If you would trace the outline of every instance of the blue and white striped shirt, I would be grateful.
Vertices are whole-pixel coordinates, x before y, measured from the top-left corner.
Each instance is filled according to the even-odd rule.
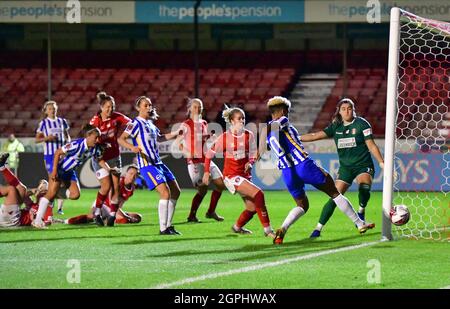
[[[143,150],[143,154],[139,153],[137,155],[139,168],[151,165],[161,164],[162,162],[159,155],[158,144],[157,139],[160,134],[160,130],[153,124],[152,120],[148,120],[138,116],[129,123],[125,131],[132,139],[134,146],[137,146]]]
[[[62,150],[65,154],[64,158],[59,162],[58,169],[63,171],[67,171],[72,170],[79,166],[85,161],[91,157],[97,159],[101,157],[101,151],[98,145],[89,149],[85,138],[80,138],[76,139],[62,147]]]
[[[269,123],[272,127],[272,129],[267,136],[267,144],[275,153],[278,157],[278,168],[283,169],[298,165],[301,162],[308,158],[308,154],[305,150],[300,140],[300,136],[296,128],[290,124],[287,117],[284,116]],[[279,125],[279,130],[273,130],[275,125]]]
[[[41,120],[36,131],[38,133],[42,133],[46,137],[50,135],[53,135],[57,137],[57,139],[53,141],[49,141],[45,142],[44,149],[44,155],[53,155],[56,151],[58,149],[67,143],[68,141],[66,138],[65,132],[69,129],[68,121],[64,118],[58,117],[54,119],[46,118]]]

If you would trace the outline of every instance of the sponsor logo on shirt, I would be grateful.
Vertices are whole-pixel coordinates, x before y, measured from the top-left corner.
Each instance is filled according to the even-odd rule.
[[[366,136],[372,135],[372,131],[371,128],[366,128],[368,129],[363,130],[363,135]]]
[[[336,132],[336,134],[342,135],[344,133],[342,132]]]
[[[350,137],[352,138],[344,138],[338,139],[338,149],[349,148],[357,147],[356,146],[356,141],[354,137]]]

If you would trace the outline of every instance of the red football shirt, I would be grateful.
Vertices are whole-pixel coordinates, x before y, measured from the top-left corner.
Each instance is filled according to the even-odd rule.
[[[205,160],[205,170],[209,170],[210,160],[215,153],[223,153],[225,159],[224,163],[223,176],[228,177],[241,176],[250,179],[252,174],[249,172],[245,172],[245,166],[247,162],[252,162],[256,159],[257,151],[256,142],[253,133],[245,129],[240,135],[236,135],[228,131],[219,136],[208,153]]]
[[[122,128],[127,125],[127,123],[131,121],[128,117],[122,114],[117,112],[113,112],[109,118],[103,121],[99,113],[90,120],[90,124],[100,129],[101,132],[100,143],[106,143],[110,144],[110,147],[106,148],[103,158],[106,161],[118,157],[120,154],[119,145],[117,141],[118,136]]]
[[[123,204],[125,202],[133,195],[135,188],[134,184],[130,184],[132,185],[128,188],[126,187],[125,182],[125,177],[121,177],[120,179],[119,188],[119,206],[121,207]],[[105,201],[106,206],[110,207],[110,201],[109,196]]]
[[[186,150],[187,160],[188,163],[203,163],[205,159],[204,150],[204,145],[208,137],[209,137],[207,128],[208,128],[207,122],[205,120],[201,120],[197,122],[191,119],[188,119],[183,122],[182,129],[184,133],[184,146]]]

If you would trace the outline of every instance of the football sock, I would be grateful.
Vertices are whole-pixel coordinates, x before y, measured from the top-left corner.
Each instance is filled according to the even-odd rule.
[[[302,216],[307,212],[301,207],[297,206],[292,209],[291,210],[285,219],[282,225],[282,228],[286,231],[287,231],[289,227],[293,224]]]
[[[319,223],[318,223],[315,229],[316,230],[321,231],[323,227],[323,224]]]
[[[111,210],[110,214],[111,216],[115,216],[118,209],[118,202],[116,201],[111,201],[110,206],[110,210]]]
[[[235,224],[237,228],[241,228],[242,227],[251,220],[256,212],[254,211],[250,211],[246,209],[241,213],[241,214]]]
[[[270,227],[270,221],[269,217],[265,203],[265,200],[264,195],[262,191],[258,191],[254,198],[254,202],[256,206],[256,211],[260,221],[264,228],[265,227]]]
[[[99,192],[97,194],[95,206],[96,206],[96,208],[100,209],[104,203],[107,197],[107,195],[104,195]]]
[[[196,215],[196,213],[204,197],[205,196],[198,193],[194,196],[194,197],[192,201],[191,208],[190,212],[189,217],[195,217]]]
[[[39,223],[43,221],[43,217],[47,210],[47,208],[50,202],[47,198],[43,197],[39,200],[39,205],[35,220],[36,221]]]
[[[16,177],[14,173],[12,173],[10,169],[6,167],[5,167],[1,169],[0,170],[4,177],[6,182],[10,185],[14,187],[18,186],[20,183],[19,179]]]
[[[370,194],[371,186],[368,184],[364,184],[364,183],[359,185],[359,195],[358,193],[359,201],[359,205],[360,207],[358,212],[360,213],[364,213],[365,208],[367,205],[370,198],[371,192]]]
[[[168,202],[167,222],[167,227],[168,227],[172,226],[172,222],[174,214],[177,201],[178,200],[172,199],[171,198]]]
[[[58,211],[62,210],[63,206],[64,199],[63,201],[63,199],[57,199],[58,209]]]
[[[83,224],[88,223],[88,216],[86,215],[81,215],[67,219],[67,224]]]
[[[217,206],[217,204],[220,198],[222,193],[214,189],[211,195],[210,204],[208,209],[208,213],[214,213]]]
[[[320,222],[323,226],[324,225],[328,222],[334,211],[336,207],[336,205],[333,200],[334,199],[329,199],[325,205],[324,204],[319,220],[319,224]]]
[[[346,216],[350,218],[350,220],[354,223],[359,227],[363,225],[364,223],[357,215],[352,206],[346,197],[345,197],[341,194],[340,194],[335,198],[333,199],[337,206]]]
[[[164,231],[166,230],[168,226],[167,225],[168,205],[169,201],[167,200],[160,199],[159,202],[158,207],[159,221],[160,227],[160,231]]]

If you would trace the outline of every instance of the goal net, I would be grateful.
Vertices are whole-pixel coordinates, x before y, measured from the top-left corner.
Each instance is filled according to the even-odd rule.
[[[423,18],[402,10],[395,8],[391,11],[391,27],[389,60],[386,132],[386,142],[384,182],[383,195],[383,236],[388,238],[405,237],[444,240],[450,239],[449,229],[450,211],[450,111],[450,23]],[[390,206],[404,204],[410,209],[411,220],[403,226],[390,225],[387,212]]]

